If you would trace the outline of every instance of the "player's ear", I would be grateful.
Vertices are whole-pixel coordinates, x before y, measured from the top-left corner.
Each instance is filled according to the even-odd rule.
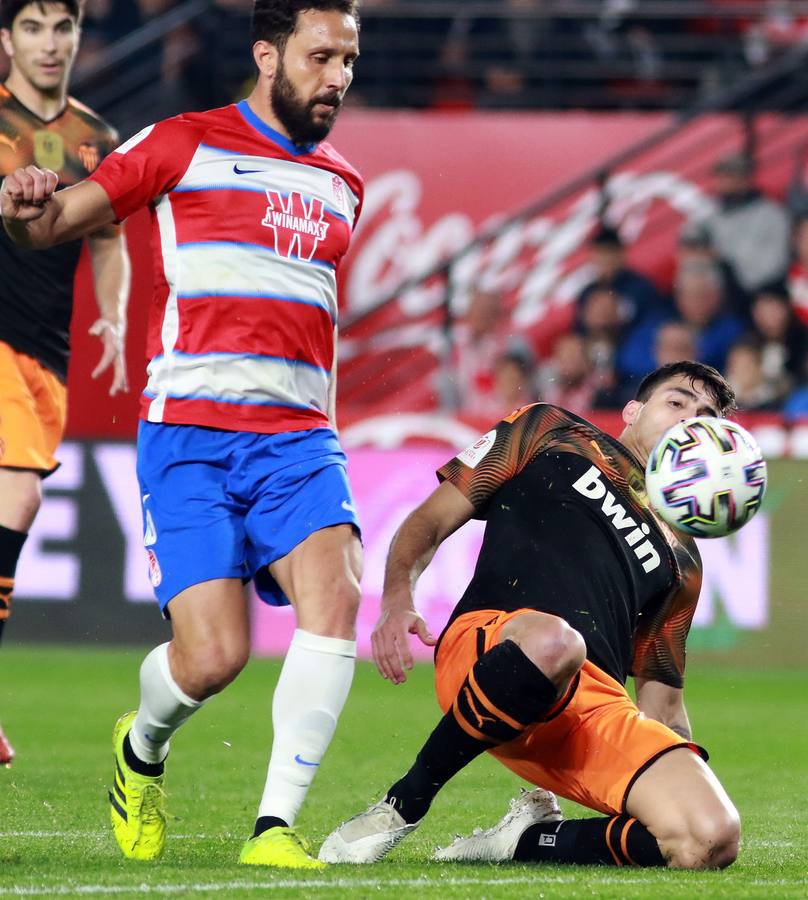
[[[274,44],[264,40],[260,40],[255,42],[252,49],[254,60],[260,75],[270,79],[274,76],[276,69],[279,56],[278,51]]]
[[[9,29],[3,27],[0,31],[0,43],[6,55],[11,59],[14,55],[14,50]]]
[[[622,416],[623,422],[627,425],[632,425],[644,404],[637,400],[630,400],[625,406],[622,411]]]

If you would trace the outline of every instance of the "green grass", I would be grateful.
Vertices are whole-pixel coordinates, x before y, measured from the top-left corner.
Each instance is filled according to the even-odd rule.
[[[126,896],[260,897],[398,897],[697,898],[729,897],[805,898],[808,894],[808,696],[805,672],[692,669],[687,701],[697,739],[709,748],[714,768],[741,811],[744,825],[743,849],[738,862],[724,873],[558,867],[444,865],[427,862],[431,849],[454,834],[498,820],[520,782],[488,758],[478,760],[451,783],[438,798],[426,823],[385,862],[362,869],[338,867],[323,873],[278,873],[237,866],[240,844],[249,833],[264,780],[271,737],[269,707],[279,663],[255,659],[235,684],[192,719],[174,741],[168,779],[172,820],[167,853],[157,865],[123,861],[107,829],[106,791],[111,767],[110,731],[117,715],[136,705],[137,669],[144,651],[9,646],[1,652],[0,714],[20,756],[11,770],[0,769],[0,896]],[[333,744],[298,824],[317,843],[339,822],[376,799],[408,763],[437,718],[429,666],[418,667],[404,687],[392,688],[363,662]],[[566,803],[566,814],[580,812]]]

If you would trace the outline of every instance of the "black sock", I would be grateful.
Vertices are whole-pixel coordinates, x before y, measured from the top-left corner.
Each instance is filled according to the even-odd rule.
[[[423,746],[409,772],[388,790],[385,799],[393,805],[408,823],[417,822],[424,816],[435,796],[447,781],[485,750],[516,738],[531,724],[540,720],[557,699],[558,689],[528,658],[514,642],[509,640],[498,644],[478,659],[461,687],[451,709],[446,713]]]
[[[272,816],[261,816],[256,821],[254,831],[252,837],[256,837],[271,828],[278,827],[289,827],[288,822],[278,817]]]
[[[139,759],[135,754],[130,743],[128,732],[123,741],[123,753],[126,764],[136,773],[150,777],[156,777],[164,774],[164,762],[156,763],[148,763]]]
[[[10,614],[17,563],[28,534],[0,526],[0,636],[1,638],[5,623]]]
[[[545,862],[619,866],[630,865],[643,867],[662,866],[666,865],[656,840],[643,824],[626,815],[607,818],[592,818],[559,822],[538,823],[527,828],[520,838],[514,853],[514,860],[526,862]]]

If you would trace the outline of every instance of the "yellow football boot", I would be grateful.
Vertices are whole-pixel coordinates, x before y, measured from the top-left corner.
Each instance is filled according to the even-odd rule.
[[[240,864],[300,869],[324,869],[328,865],[311,856],[307,843],[293,828],[277,826],[269,829],[256,837],[248,839],[243,846],[239,858]]]
[[[123,743],[137,714],[133,711],[124,715],[117,721],[113,733],[113,745],[115,760],[113,787],[109,794],[112,827],[116,840],[126,858],[152,860],[158,858],[164,850],[166,829],[165,796],[163,786],[164,776],[146,776],[133,771],[124,760]]]

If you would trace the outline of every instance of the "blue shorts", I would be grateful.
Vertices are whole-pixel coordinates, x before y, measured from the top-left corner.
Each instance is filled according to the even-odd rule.
[[[319,529],[347,523],[360,530],[346,472],[346,458],[333,431],[326,428],[276,434],[226,431],[187,425],[141,422],[139,426],[137,468],[143,508],[144,536],[151,582],[163,613],[171,599],[189,586],[214,579],[229,578],[254,579],[260,598],[271,605],[286,605],[290,602],[266,568]]]

